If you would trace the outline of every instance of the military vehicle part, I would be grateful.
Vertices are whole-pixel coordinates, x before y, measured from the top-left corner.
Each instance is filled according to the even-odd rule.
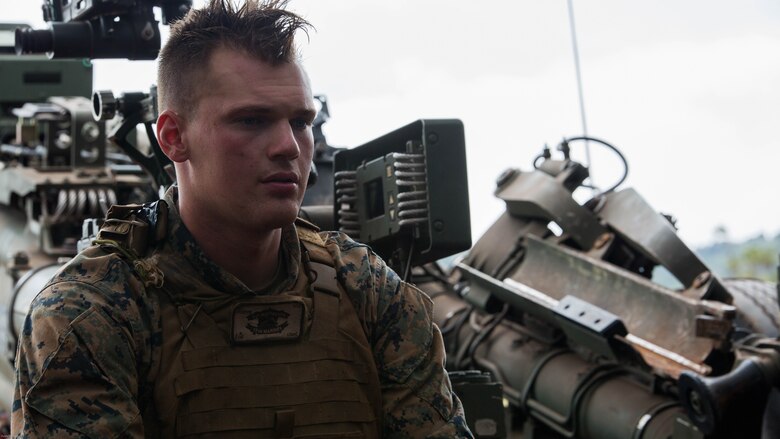
[[[154,14],[153,7],[161,7],[163,23],[167,24],[183,16],[191,8],[192,0],[83,0],[75,1],[45,0],[43,6],[43,19],[51,24],[48,30],[36,30],[25,28],[17,28],[15,36],[15,49],[17,54],[45,53],[51,58],[126,58],[132,60],[150,60],[156,58],[160,48],[161,40],[159,27]]]
[[[515,410],[513,430],[524,438],[700,438],[759,437],[765,405],[769,417],[774,415],[766,401],[770,389],[777,384],[780,356],[771,337],[777,337],[777,326],[771,319],[755,318],[753,307],[737,307],[760,292],[728,291],[729,283],[721,281],[680,241],[668,219],[652,210],[635,191],[610,188],[580,206],[571,196],[587,177],[587,169],[568,158],[565,147],[563,161],[544,153],[534,172],[506,171],[499,179],[496,195],[506,202],[506,211],[486,232],[450,276],[453,288],[441,288],[442,275],[417,284],[433,296],[435,319],[445,337],[448,370],[478,369],[490,372],[503,386],[504,395]],[[682,289],[672,290],[651,280],[655,267],[662,267],[680,281]],[[779,309],[773,292],[763,308],[774,316]],[[738,337],[733,326],[746,326]]]
[[[315,103],[319,105],[317,115],[312,124],[314,147],[311,169],[303,202],[303,206],[322,206],[322,209],[333,204],[333,165],[335,153],[345,148],[339,148],[329,145],[323,131],[323,125],[330,119],[330,112],[326,95],[314,95]],[[330,227],[321,227],[325,230],[334,230],[333,221],[331,217],[326,224]],[[332,210],[328,213],[332,218]]]
[[[732,304],[737,308],[738,312],[734,322],[734,331],[733,338],[738,339],[753,334],[762,334],[769,337],[780,337],[780,312],[778,312],[778,299],[775,292],[776,286],[768,282],[757,279],[745,278],[727,278],[723,280],[724,285],[732,297]]]
[[[411,266],[424,264],[469,249],[471,242],[463,124],[457,120],[419,120],[354,149],[341,151],[336,154],[334,164],[335,221],[340,230],[369,245],[389,262],[391,267],[408,277]]]
[[[577,345],[578,337],[571,337],[571,347],[559,331],[551,331],[542,324],[542,320],[528,316],[523,321],[502,317],[502,313],[486,314],[447,294],[434,296],[437,323],[442,327],[448,354],[447,367],[452,370],[474,367],[491,372],[503,385],[504,396],[516,412],[514,431],[523,434],[522,438],[575,438],[624,439],[639,437],[652,438],[671,438],[677,416],[685,418],[683,409],[674,397],[659,391],[667,386],[666,381],[655,377],[644,369],[612,361],[588,361],[598,357],[592,353],[587,354]],[[599,333],[594,331],[580,336],[591,341],[591,346],[608,346],[609,339],[594,336]]]
[[[509,278],[499,281],[462,263],[456,265],[470,281],[468,288],[461,293],[468,302],[473,295],[482,296],[489,293],[514,312],[538,318],[557,328],[570,344],[579,346],[599,356],[617,362],[627,362],[643,368],[648,368],[648,364],[654,365],[669,375],[676,376],[683,370],[689,369],[705,374],[710,373],[710,368],[692,361],[636,334],[630,334],[622,320],[616,315],[582,298],[578,291],[572,293],[578,295],[567,295],[558,300],[527,285]]]
[[[99,168],[105,166],[106,143],[105,126],[103,122],[93,120],[90,100],[83,97],[50,97],[48,103],[37,104],[27,103],[11,112],[19,118],[16,141],[22,145],[35,146],[42,137],[43,148],[38,167],[42,169],[57,170],[80,168]]]
[[[477,439],[505,438],[507,434],[507,421],[503,404],[503,394],[501,384],[494,381],[490,373],[474,370],[470,371],[456,371],[448,374],[454,391],[463,404],[469,428]]]
[[[602,221],[608,224],[613,232],[617,234],[645,257],[669,270],[688,290],[688,295],[695,298],[717,300],[729,304],[732,299],[720,280],[711,273],[704,264],[679,238],[672,224],[662,216],[657,214],[632,188],[615,193],[607,194],[598,213]]]
[[[76,96],[89,97],[92,92],[92,83],[93,65],[87,60],[50,60],[44,57],[31,56],[1,55],[0,76],[3,82],[3,86],[0,90],[0,104],[6,107],[16,107],[25,102],[41,102],[52,96]]]
[[[152,177],[158,188],[165,188],[171,185],[175,179],[172,162],[162,152],[156,138],[152,124],[156,123],[158,115],[156,86],[152,86],[149,93],[139,92],[127,92],[116,98],[111,91],[97,91],[93,94],[92,103],[92,112],[94,119],[100,121],[111,120],[119,113],[122,117],[122,122],[110,136],[109,139],[134,161],[142,167]],[[133,133],[138,124],[143,124],[150,144],[151,150],[147,152],[141,150],[129,140],[128,136]]]
[[[722,429],[725,424],[734,424],[749,419],[756,419],[756,415],[762,413],[770,391],[780,385],[780,340],[752,336],[747,340],[743,340],[738,347],[738,363],[731,372],[718,377],[707,377],[684,371],[679,380],[679,393],[688,415],[702,432],[709,434],[715,433],[718,428]],[[742,433],[747,437],[750,430],[754,433],[750,436],[755,436],[760,425],[760,416],[753,426]]]
[[[45,102],[50,96],[60,96],[71,97],[76,96],[89,97],[92,92],[92,64],[87,60],[50,60],[43,56],[30,55],[21,57],[13,54],[13,47],[1,47],[0,58],[0,79],[3,85],[0,89],[0,143],[7,144],[13,143],[17,135],[16,131],[17,117],[12,114],[12,110],[30,102]],[[0,34],[12,34],[17,27],[29,27],[23,24],[0,23]]]
[[[555,174],[559,173],[554,168],[563,164],[567,164],[571,163],[570,156],[571,149],[570,144],[576,141],[595,142],[611,150],[619,159],[623,167],[623,171],[621,177],[612,186],[598,194],[601,195],[611,192],[621,185],[627,177],[629,168],[628,163],[624,156],[616,147],[605,141],[594,137],[586,136],[566,138],[558,145],[557,149],[562,152],[565,161],[550,160],[552,155],[548,146],[544,145],[543,152],[534,159],[533,163],[534,169],[539,169],[540,164],[546,168],[548,173]],[[595,187],[582,183],[581,187]],[[539,162],[540,159],[545,161]],[[551,164],[553,168],[549,168]],[[570,190],[574,190],[573,186]]]

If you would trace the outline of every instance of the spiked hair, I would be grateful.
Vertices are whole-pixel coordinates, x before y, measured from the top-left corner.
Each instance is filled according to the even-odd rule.
[[[160,53],[158,63],[158,100],[160,112],[173,107],[184,115],[196,108],[200,86],[199,81],[207,70],[213,50],[224,47],[246,53],[272,65],[293,62],[299,58],[293,38],[298,30],[306,32],[311,25],[301,17],[284,9],[288,0],[247,0],[239,7],[230,0],[210,0],[202,9],[193,9],[183,18],[172,24],[169,38]]]

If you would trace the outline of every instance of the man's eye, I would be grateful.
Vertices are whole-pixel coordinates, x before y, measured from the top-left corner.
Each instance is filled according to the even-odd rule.
[[[242,117],[237,119],[237,122],[242,125],[247,126],[256,126],[264,124],[264,120],[260,118],[256,117],[250,117],[246,116],[248,117]]]
[[[293,129],[298,130],[303,130],[307,129],[310,125],[310,121],[308,119],[302,118],[296,118],[290,120],[290,124]]]

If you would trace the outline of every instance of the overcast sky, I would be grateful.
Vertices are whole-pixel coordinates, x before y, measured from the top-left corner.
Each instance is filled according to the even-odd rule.
[[[626,187],[634,187],[658,210],[676,216],[682,239],[695,246],[710,243],[715,227],[725,226],[733,239],[742,239],[762,233],[774,235],[780,231],[780,6],[778,0],[708,0],[633,2],[608,0],[574,2],[589,135],[606,140],[621,149],[631,165]],[[356,146],[419,118],[458,118],[465,122],[472,222],[475,239],[503,212],[503,203],[493,197],[494,180],[507,166],[527,170],[545,143],[555,145],[563,138],[582,134],[566,0],[529,1],[387,0],[292,0],[289,7],[307,17],[317,29],[300,45],[316,94],[327,94],[332,117],[324,131],[331,145]],[[147,90],[154,81],[154,62],[95,60],[95,87],[119,92]],[[0,0],[2,21],[25,21],[41,27],[40,1]],[[619,176],[618,160],[591,144],[592,168],[595,183],[606,188]],[[583,145],[575,143],[575,157],[584,160]]]

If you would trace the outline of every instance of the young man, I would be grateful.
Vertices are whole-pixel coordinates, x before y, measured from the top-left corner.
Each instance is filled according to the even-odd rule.
[[[315,112],[309,81],[295,53],[293,35],[309,24],[282,8],[284,2],[259,3],[250,0],[239,9],[225,0],[214,0],[172,26],[170,38],[161,52],[159,72],[160,112],[156,130],[162,150],[175,164],[178,184],[156,205],[113,208],[94,245],[72,260],[35,299],[20,339],[12,429],[14,436],[94,437],[470,437],[459,400],[453,395],[443,364],[444,351],[440,333],[432,321],[431,302],[422,292],[405,283],[366,247],[339,233],[318,233],[313,226],[296,219],[306,185],[313,149],[311,125]]]

